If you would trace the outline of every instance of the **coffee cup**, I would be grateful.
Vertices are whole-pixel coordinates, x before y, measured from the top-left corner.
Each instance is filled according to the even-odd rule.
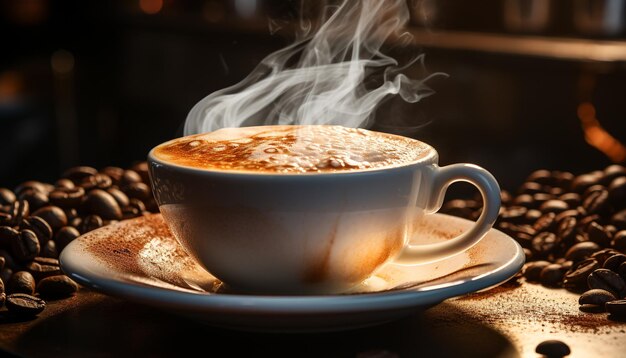
[[[455,164],[439,167],[437,151],[430,145],[411,138],[367,130],[325,125],[269,126],[226,128],[212,132],[178,138],[152,148],[148,156],[150,178],[157,203],[166,222],[178,241],[203,267],[233,291],[274,294],[336,294],[347,292],[390,262],[413,265],[437,261],[463,252],[478,242],[493,226],[500,208],[500,191],[496,179],[487,171],[473,164]],[[415,223],[440,209],[448,185],[458,181],[468,182],[479,188],[484,204],[482,213],[470,230],[443,242],[416,245],[409,243],[415,231]]]

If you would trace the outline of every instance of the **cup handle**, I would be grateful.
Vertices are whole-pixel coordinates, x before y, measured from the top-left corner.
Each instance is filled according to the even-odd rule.
[[[456,237],[440,243],[417,245],[407,244],[394,262],[401,264],[424,264],[444,259],[459,253],[468,249],[480,241],[493,226],[499,214],[500,206],[500,189],[498,183],[491,173],[480,167],[472,164],[454,164],[443,167],[434,166],[431,173],[432,187],[431,195],[425,207],[425,214],[430,214],[439,210],[442,206],[446,190],[450,184],[460,181],[468,182],[476,186],[482,195],[483,203],[482,213],[472,228]]]

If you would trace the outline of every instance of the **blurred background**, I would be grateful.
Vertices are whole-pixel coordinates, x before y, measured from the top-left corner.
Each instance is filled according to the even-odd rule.
[[[207,94],[233,84],[245,77],[264,56],[292,42],[292,28],[299,15],[314,18],[327,1],[310,2],[305,7],[298,1],[276,0],[129,0],[121,1],[1,0],[0,5],[0,137],[0,186],[12,187],[28,179],[52,181],[69,167],[80,164],[101,167],[109,165],[126,166],[145,158],[148,151],[160,142],[182,135],[182,125],[190,108]],[[441,164],[470,161],[485,167],[495,175],[505,189],[519,185],[530,171],[541,168],[567,170],[577,173],[599,169],[611,163],[624,163],[626,154],[626,0],[484,0],[477,2],[458,0],[408,0],[412,17],[408,29],[414,38],[403,46],[389,45],[399,58],[425,53],[425,67],[416,65],[406,70],[418,77],[438,71],[451,75],[428,83],[437,93],[412,106],[390,99],[380,109],[374,129],[404,134],[429,142],[439,150]]]

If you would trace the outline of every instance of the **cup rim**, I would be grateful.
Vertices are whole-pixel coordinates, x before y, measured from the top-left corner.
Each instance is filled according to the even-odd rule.
[[[229,170],[209,168],[203,168],[181,165],[158,158],[154,153],[156,149],[169,143],[192,135],[187,135],[168,140],[160,143],[153,147],[149,152],[147,158],[149,163],[157,163],[166,167],[193,173],[209,175],[213,174],[251,177],[255,176],[284,178],[289,177],[297,177],[330,176],[334,177],[345,176],[351,176],[387,172],[391,170],[436,163],[438,162],[438,153],[432,145],[418,139],[410,138],[423,144],[427,147],[428,152],[424,156],[407,163],[376,168],[368,168],[356,170],[317,172],[291,172],[287,173],[235,170]],[[386,135],[397,137],[403,136],[384,132],[380,132]]]

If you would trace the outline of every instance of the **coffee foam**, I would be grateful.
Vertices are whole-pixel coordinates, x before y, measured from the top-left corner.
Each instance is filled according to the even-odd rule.
[[[407,164],[423,157],[428,153],[428,146],[421,142],[409,138],[361,129],[332,125],[313,125],[309,126],[268,126],[233,128],[225,128],[212,132],[184,137],[166,143],[156,148],[154,153],[157,158],[174,164],[202,169],[213,170],[283,173],[305,173],[366,170]]]

